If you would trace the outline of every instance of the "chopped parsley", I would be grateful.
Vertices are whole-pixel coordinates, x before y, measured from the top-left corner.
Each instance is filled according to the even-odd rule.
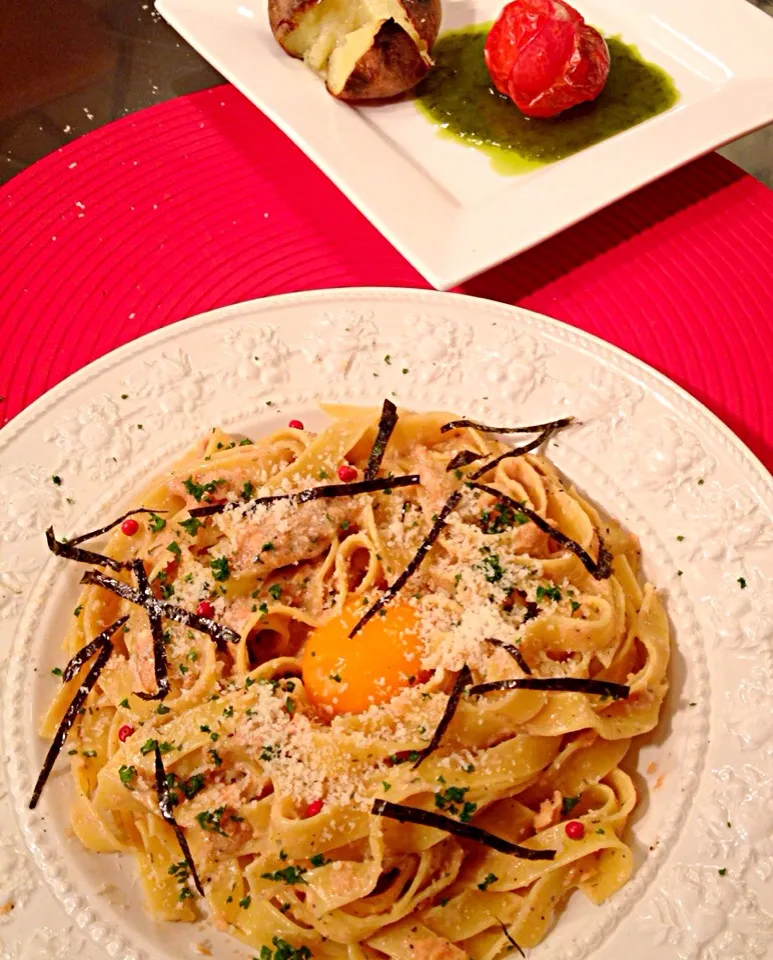
[[[463,787],[448,786],[444,792],[438,792],[433,795],[436,808],[447,812],[453,816],[458,815],[461,822],[469,822],[478,805],[463,799],[469,788]]]
[[[304,868],[293,866],[288,866],[284,868],[273,872],[269,872],[261,874],[261,878],[284,883],[288,885],[301,884],[307,884],[307,881],[302,876],[306,872]]]
[[[581,604],[575,600],[571,600],[570,603],[572,612],[575,612],[580,608]]]
[[[234,713],[234,709],[232,705],[230,705],[223,710],[223,716],[229,718],[233,717]]]
[[[136,776],[136,768],[132,766],[121,765],[119,769],[119,779],[123,785],[128,786]]]
[[[251,897],[248,895],[243,898],[243,899],[239,901],[239,907],[246,909],[250,907],[251,901]]]
[[[252,499],[255,493],[255,487],[250,481],[246,481],[243,486],[241,493],[242,499],[246,501]]]
[[[220,557],[211,560],[210,565],[213,571],[213,576],[216,581],[224,581],[228,579],[230,575],[230,570],[228,561],[226,557]]]
[[[194,482],[192,476],[183,481],[186,491],[198,501],[201,502],[207,495],[215,492],[216,487],[226,482],[223,478],[214,481],[210,481],[204,484],[198,484]]]
[[[489,554],[482,559],[481,566],[485,580],[489,583],[495,583],[501,580],[504,575],[504,571],[501,565],[498,555],[494,554]]]
[[[119,706],[125,709],[129,709],[129,703],[128,698],[124,698],[124,699],[120,701]]]
[[[528,517],[508,504],[504,503],[498,503],[490,510],[482,512],[480,516],[480,525],[483,532],[487,534],[499,534],[516,525],[521,525],[528,522]],[[461,470],[458,474],[461,478]]]
[[[199,774],[195,774],[186,780],[181,782],[180,786],[187,799],[191,799],[197,795],[205,786],[205,779],[203,775]]]
[[[537,601],[543,601],[547,599],[558,601],[562,600],[562,595],[558,586],[552,585],[545,587],[538,585],[536,592]]]
[[[269,541],[263,544],[261,548],[261,553],[266,552],[270,552],[275,550],[274,543]]]
[[[194,537],[197,533],[199,529],[204,524],[198,518],[192,517],[190,518],[179,522],[179,525],[189,536]]]
[[[59,677],[63,677],[63,672],[61,668],[57,667],[56,667],[51,670],[52,675]]]
[[[157,533],[164,529],[166,525],[166,520],[154,513],[152,513],[148,521],[149,526],[152,532]]]
[[[329,859],[325,858],[324,854],[319,853],[310,857],[310,862],[311,866],[316,868],[321,867],[331,862]]]
[[[259,956],[253,958],[253,960],[312,960],[313,955],[307,946],[296,948],[283,939],[275,935],[272,938],[272,943],[275,949],[272,952],[271,948],[265,945],[261,946],[260,952]],[[286,909],[290,909],[290,904],[285,904]],[[280,908],[282,913],[286,910]]]
[[[174,749],[171,743],[165,742],[160,743],[155,739],[148,739],[142,746],[140,749],[141,754],[146,755],[154,751],[157,745],[162,755],[170,752]]]
[[[73,616],[78,617],[81,613],[83,609],[83,605],[79,604],[74,610],[73,612]]]
[[[745,589],[747,586],[747,582],[745,578],[743,577],[739,577],[737,581],[739,584],[741,589]]]
[[[278,747],[275,745],[270,745],[268,744],[263,746],[262,750],[259,756],[259,760],[266,762],[273,760],[278,754]]]
[[[564,796],[562,799],[562,805],[561,812],[562,816],[568,816],[580,800],[580,796]]]
[[[176,541],[173,541],[167,545],[167,550],[177,557],[179,559],[181,555],[181,549],[179,545]]]
[[[485,891],[489,885],[495,882],[499,879],[498,876],[490,872],[486,876],[482,882],[477,885],[479,890]]]
[[[58,486],[62,485],[62,480],[60,476],[54,474],[51,478],[53,483]]]
[[[279,601],[281,597],[282,591],[281,584],[275,583],[269,587],[268,592],[271,598],[276,601]]]
[[[221,766],[223,761],[215,749],[211,749],[208,751],[208,755],[216,767]]]
[[[220,807],[212,811],[204,810],[197,814],[195,818],[201,829],[205,831],[219,834],[223,836],[227,836],[221,825],[222,818],[225,811],[225,807]]]
[[[727,875],[727,868],[720,868],[718,871],[719,876],[723,877]]]
[[[159,715],[165,715],[171,712],[170,708],[161,702],[157,707],[156,712]]]

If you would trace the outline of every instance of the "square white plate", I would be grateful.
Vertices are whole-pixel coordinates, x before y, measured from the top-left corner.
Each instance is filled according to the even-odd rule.
[[[332,98],[316,75],[282,51],[270,33],[265,0],[157,0],[157,9],[181,35],[267,115],[313,160],[434,287],[447,289],[541,241],[682,164],[773,119],[773,21],[744,0],[584,0],[578,4],[587,21],[638,46],[643,55],[670,72],[682,97],[670,111],[561,161],[518,176],[503,176],[494,171],[486,154],[439,136],[411,102],[353,108]],[[445,0],[442,30],[493,19],[504,5],[503,0]]]

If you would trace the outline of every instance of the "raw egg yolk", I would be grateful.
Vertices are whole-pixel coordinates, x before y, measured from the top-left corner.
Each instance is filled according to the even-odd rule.
[[[406,603],[397,601],[384,607],[382,616],[379,612],[351,639],[349,633],[367,608],[358,600],[346,604],[340,616],[334,616],[326,623],[312,632],[307,639],[302,662],[302,676],[308,697],[313,704],[333,714],[358,713],[367,710],[371,705],[386,702],[408,685],[411,678],[419,674],[422,644],[418,635],[418,616],[414,608]]]

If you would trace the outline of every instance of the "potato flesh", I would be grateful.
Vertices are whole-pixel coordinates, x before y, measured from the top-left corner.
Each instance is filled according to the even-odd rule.
[[[297,21],[295,28],[285,40],[285,48],[291,53],[302,58],[309,67],[326,78],[330,90],[335,94],[340,93],[357,62],[370,48],[382,25],[391,18],[410,36],[425,59],[430,62],[426,43],[422,40],[399,0],[322,0]]]
[[[348,79],[359,60],[372,46],[376,35],[383,22],[377,20],[375,24],[367,24],[348,34],[343,43],[336,47],[329,59],[327,70],[327,83],[330,90],[334,95],[339,94],[344,88]]]

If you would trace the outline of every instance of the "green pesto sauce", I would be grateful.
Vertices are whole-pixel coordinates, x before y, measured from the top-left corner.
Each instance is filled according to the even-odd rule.
[[[491,24],[487,23],[445,33],[433,48],[434,66],[416,92],[417,106],[437,124],[439,135],[461,140],[488,153],[497,172],[515,175],[564,158],[668,110],[679,100],[679,94],[670,76],[660,67],[643,59],[635,46],[627,44],[617,37],[607,38],[611,62],[607,84],[597,100],[576,106],[553,118],[528,118],[507,98],[495,91],[485,64],[483,50]]]

